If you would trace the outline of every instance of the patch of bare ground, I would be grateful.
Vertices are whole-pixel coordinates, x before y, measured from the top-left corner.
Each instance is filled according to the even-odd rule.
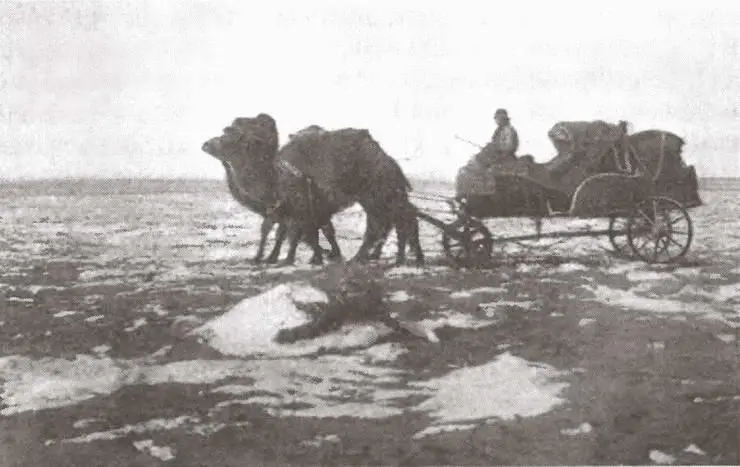
[[[392,311],[407,319],[420,320],[447,309],[471,314],[487,303],[500,302],[490,325],[471,330],[447,326],[438,329],[439,345],[400,335],[386,338],[401,343],[410,351],[385,364],[406,370],[415,382],[432,379],[460,367],[482,365],[506,351],[531,361],[546,363],[566,372],[566,403],[539,417],[473,421],[474,429],[413,438],[431,422],[427,414],[408,410],[403,415],[379,419],[274,417],[258,404],[217,406],[231,397],[210,392],[213,385],[160,384],[132,386],[67,407],[0,417],[0,466],[57,465],[160,465],[164,462],[134,448],[133,441],[151,438],[157,446],[171,446],[176,457],[170,465],[216,465],[229,466],[289,464],[458,465],[529,464],[647,464],[651,449],[673,456],[678,464],[740,464],[740,382],[737,328],[705,319],[633,311],[593,301],[585,285],[594,280],[625,288],[625,278],[608,276],[586,260],[583,270],[563,270],[548,281],[518,264],[500,264],[486,271],[451,270],[386,279],[387,292],[404,291],[412,298],[391,304]],[[0,302],[0,352],[4,355],[71,358],[99,346],[110,346],[106,354],[116,358],[142,358],[167,346],[166,360],[218,359],[223,357],[173,331],[175,320],[188,314],[204,320],[222,313],[242,299],[286,280],[313,280],[322,270],[202,277],[184,280],[171,288],[157,286],[157,273],[99,286],[85,286],[76,279],[73,266],[57,265],[56,277],[32,269],[8,280]],[[185,416],[212,428],[196,431],[185,425],[167,430],[125,434],[115,439],[77,443],[45,443],[158,419],[174,419]],[[692,443],[700,447],[704,455],[684,451]],[[60,287],[30,291],[29,284]],[[538,264],[538,268],[556,268],[560,263]],[[399,401],[408,409],[420,400]],[[84,428],[74,422],[91,419]],[[132,326],[143,318],[147,324]],[[718,335],[736,336],[719,340]]]

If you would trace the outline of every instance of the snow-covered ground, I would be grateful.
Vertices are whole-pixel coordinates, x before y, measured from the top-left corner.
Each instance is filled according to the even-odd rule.
[[[381,322],[352,323],[312,341],[280,346],[272,340],[278,331],[304,323],[308,318],[296,304],[325,301],[325,295],[305,282],[323,270],[306,264],[310,253],[303,247],[295,267],[259,267],[248,263],[258,241],[258,219],[223,193],[164,193],[153,195],[83,196],[38,196],[12,199],[0,209],[0,297],[3,301],[0,329],[9,345],[0,357],[1,417],[80,406],[134,386],[201,385],[204,393],[221,399],[207,407],[208,416],[187,414],[143,420],[114,426],[94,417],[73,420],[75,434],[48,438],[48,445],[88,443],[134,436],[131,448],[164,461],[176,459],[181,447],[160,445],[154,434],[179,429],[200,437],[225,429],[243,426],[245,420],[223,421],[212,415],[235,406],[257,406],[276,419],[293,418],[378,420],[406,416],[422,416],[409,435],[415,440],[477,430],[496,423],[536,417],[571,406],[579,369],[575,361],[563,366],[539,360],[535,351],[522,352],[519,343],[493,342],[482,356],[464,363],[446,343],[446,333],[474,333],[496,328],[509,320],[543,315],[556,320],[574,310],[609,309],[613,320],[633,312],[677,321],[700,320],[718,328],[714,335],[722,344],[735,345],[740,314],[740,208],[731,192],[702,192],[706,205],[692,211],[696,235],[684,266],[655,266],[615,259],[606,254],[607,239],[583,238],[554,242],[543,252],[563,258],[561,264],[521,263],[466,279],[472,273],[440,266],[391,268],[385,273],[389,288],[388,301],[404,313],[405,306],[423,302],[425,307],[406,319],[431,337],[427,340],[393,339],[393,331]],[[348,257],[357,249],[365,224],[363,212],[354,207],[335,217],[340,246]],[[404,363],[407,359],[447,352],[460,362],[432,372]],[[526,220],[486,220],[494,235],[507,236],[533,227]],[[422,223],[422,244],[431,260],[441,254],[439,231]],[[22,342],[52,342],[75,335],[74,355],[29,343],[26,352],[16,352]],[[600,221],[562,219],[546,224],[546,230],[604,227]],[[575,328],[590,334],[604,322],[597,314],[578,311]],[[100,337],[127,334],[128,342],[147,342],[148,351],[122,352],[120,343]],[[552,431],[576,438],[597,429],[586,421],[574,421],[576,428],[562,427]],[[668,455],[665,448],[644,452],[644,461],[666,462],[683,452],[677,447]],[[495,250],[503,258],[540,250],[508,244]],[[304,440],[302,446],[325,446],[340,442],[330,434]],[[179,347],[193,346],[210,350],[202,357],[177,351]],[[393,234],[384,251],[389,259],[396,253]],[[553,300],[563,300],[565,309],[553,309]],[[556,290],[557,299],[541,290]],[[169,302],[157,297],[176,294]]]

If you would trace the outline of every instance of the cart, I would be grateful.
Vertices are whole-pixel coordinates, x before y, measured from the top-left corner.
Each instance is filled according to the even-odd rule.
[[[417,217],[442,230],[442,243],[446,256],[459,266],[474,266],[486,264],[491,258],[494,243],[518,242],[548,238],[588,237],[607,236],[616,255],[652,263],[671,263],[682,257],[689,251],[693,237],[693,225],[688,210],[701,205],[696,174],[692,165],[687,167],[681,157],[682,139],[672,133],[652,130],[627,136],[626,132],[617,138],[581,140],[570,131],[571,145],[558,141],[560,154],[546,164],[537,164],[529,157],[492,165],[491,186],[496,187],[473,193],[460,191],[452,198],[431,194],[413,195],[446,203],[454,217],[451,224],[417,208]],[[543,219],[556,217],[608,219],[608,229],[541,233]],[[535,233],[495,238],[482,220],[503,217],[528,217],[534,219]],[[580,163],[564,164],[562,156],[581,154]],[[564,166],[569,177],[559,177],[556,182],[550,173]],[[568,129],[568,121],[554,126]]]

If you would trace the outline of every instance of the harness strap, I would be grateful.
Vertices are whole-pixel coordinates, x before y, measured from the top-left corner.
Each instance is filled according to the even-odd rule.
[[[311,217],[311,219],[315,219],[315,211],[313,187],[314,182],[312,178],[304,173],[300,170],[294,165],[288,161],[280,160],[279,163],[279,167],[294,176],[304,179],[306,183],[307,194],[309,202],[309,214]]]
[[[297,177],[303,177],[306,175],[302,172],[290,162],[284,160],[280,160],[279,163],[280,168],[286,170],[293,175]]]

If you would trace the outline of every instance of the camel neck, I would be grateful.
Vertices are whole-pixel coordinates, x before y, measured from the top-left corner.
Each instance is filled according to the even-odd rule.
[[[248,167],[236,167],[231,163],[223,163],[227,173],[227,181],[230,191],[237,201],[253,209],[262,214],[266,211],[267,207],[274,204],[275,198],[275,172],[271,163],[260,166]]]

